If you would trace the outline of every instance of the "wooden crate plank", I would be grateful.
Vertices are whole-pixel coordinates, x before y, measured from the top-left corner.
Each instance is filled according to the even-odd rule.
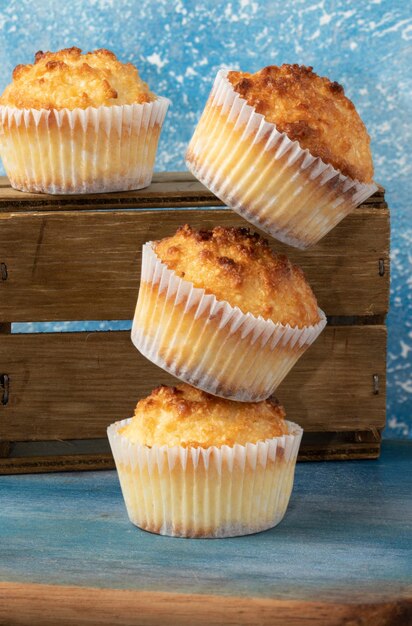
[[[162,172],[154,174],[152,185],[144,189],[134,191],[100,194],[58,195],[24,193],[12,188],[5,177],[0,178],[0,211],[43,211],[80,210],[118,208],[158,207],[211,206],[222,206],[223,202],[205,187],[189,172]],[[382,207],[386,206],[384,199],[384,189],[380,186],[378,190],[367,202]]]
[[[0,582],[0,622],[9,626],[52,626],[57,623],[63,626],[158,626],[163,623],[172,626],[248,626],[258,624],[262,626],[314,626],[346,626],[353,624],[360,626],[408,626],[412,613],[411,593],[402,597],[396,594],[388,601],[371,601],[369,596],[362,600],[345,602],[310,600],[282,600],[258,597],[212,595],[109,589],[86,587]]]
[[[144,189],[133,191],[101,194],[61,195],[53,195],[19,192],[8,185],[0,188],[0,213],[6,211],[59,211],[68,209],[77,211],[94,209],[158,207],[182,207],[195,205],[200,206],[221,206],[225,204],[213,194],[188,172],[166,172],[155,175],[151,185]],[[382,194],[378,194],[375,198],[379,203],[383,202]]]
[[[56,455],[17,457],[0,457],[0,475],[8,475],[76,471],[106,470],[115,468],[115,464],[111,453],[88,454],[84,453],[71,455],[65,454]],[[368,460],[377,459],[380,454],[381,443],[353,444],[346,444],[342,442],[333,446],[313,445],[309,447],[303,443],[300,448],[298,456],[298,462],[327,461]]]
[[[24,442],[7,442],[9,446],[2,456],[0,443],[0,474],[19,474],[70,471],[99,470],[114,468],[114,461],[111,454],[109,443],[107,437],[103,439],[95,439]],[[305,432],[298,456],[298,461],[320,461],[367,459],[375,459],[379,457],[381,442],[381,429],[372,431],[348,431],[333,433]]]
[[[93,438],[104,437],[107,424],[132,414],[135,403],[159,384],[173,382],[172,377],[144,359],[132,346],[128,332],[3,335],[0,342],[0,363],[10,380],[10,393],[8,405],[0,405],[0,438],[7,441]],[[291,419],[299,423],[308,431],[330,431],[377,430],[385,425],[385,371],[386,327],[377,326],[329,326],[296,365],[279,388],[277,395],[284,404]],[[374,394],[373,375],[379,376],[379,394]]]
[[[68,455],[64,454],[55,456],[31,457],[32,456],[17,458],[10,457],[6,458],[0,457],[0,475],[9,475],[64,472],[71,471],[97,471],[114,469],[115,465],[112,455],[108,454],[90,455],[86,454]],[[298,462],[365,460],[374,460],[380,457],[381,444],[369,444],[365,446],[357,444],[350,446],[342,444],[332,449],[328,448],[317,448],[313,450],[307,450],[302,444],[298,456]]]
[[[247,225],[243,219],[227,209],[209,210],[187,209],[163,212],[146,210],[132,211],[39,213],[4,214],[0,219],[0,261],[7,266],[7,280],[0,280],[0,321],[29,321],[103,319],[132,319],[137,296],[140,268],[141,247],[146,241],[172,234],[180,224],[187,222],[196,227],[209,228],[216,224],[239,226]],[[303,252],[271,240],[272,248],[285,254],[302,266],[321,306],[329,316],[359,316],[384,314],[388,309],[389,281],[389,216],[387,210],[364,207],[351,214],[314,248]]]
[[[34,456],[32,457],[12,458],[0,458],[0,475],[28,474],[52,472],[75,471],[105,470],[114,469],[115,464],[111,453],[100,454],[73,454],[49,455],[41,457]]]

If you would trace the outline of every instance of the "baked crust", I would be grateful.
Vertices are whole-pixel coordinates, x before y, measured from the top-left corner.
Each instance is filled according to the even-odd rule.
[[[175,235],[161,240],[154,243],[155,253],[168,268],[174,270],[177,275],[193,283],[195,287],[204,289],[208,294],[214,294],[218,300],[226,300],[232,307],[237,306],[244,313],[251,313],[273,321],[300,327],[315,325],[319,320],[317,301],[300,268],[292,264],[285,255],[277,255],[270,248],[266,240],[244,228],[226,228],[218,226],[209,231],[198,231],[186,225],[179,228]]]
[[[287,134],[290,139],[298,141],[303,149],[308,149],[313,156],[318,157],[353,179],[366,183],[372,182],[374,172],[370,146],[370,138],[364,125],[352,102],[345,96],[343,86],[324,77],[320,77],[312,71],[312,67],[285,64],[281,66],[267,66],[254,74],[237,71],[230,71],[227,76],[234,89],[269,122],[275,124],[278,130]]]
[[[287,434],[288,430],[285,421],[285,410],[274,399],[256,403],[246,403],[236,402],[217,397],[185,384],[180,384],[175,387],[159,386],[147,398],[140,400],[136,407],[134,416],[131,422],[118,432],[133,442],[149,446],[160,445],[189,447],[232,446],[236,444],[244,445]]]
[[[146,83],[142,80],[133,64],[120,62],[114,53],[104,48],[83,54],[79,48],[73,47],[55,52],[36,52],[34,64],[18,65],[13,72],[13,82],[7,86],[0,99],[0,104],[18,108],[49,109],[68,109],[131,104],[150,102],[157,98],[151,93]]]

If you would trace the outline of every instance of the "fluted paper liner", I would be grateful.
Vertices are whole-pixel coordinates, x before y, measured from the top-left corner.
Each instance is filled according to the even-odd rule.
[[[160,97],[150,103],[56,110],[19,109],[7,106],[0,106],[0,150],[3,163],[12,186],[23,191],[57,194],[98,193],[138,189],[148,186],[151,181],[159,136],[169,103],[166,98]]]
[[[303,249],[310,247],[320,240],[349,213],[377,190],[376,183],[365,184],[346,176],[306,150],[302,149],[297,141],[291,141],[285,133],[281,133],[236,92],[227,77],[228,70],[220,70],[217,75],[208,101],[188,148],[186,158],[187,166],[196,177],[228,206],[254,225],[284,243]]]
[[[215,395],[239,401],[259,401],[268,398],[275,390],[298,359],[317,337],[327,323],[324,313],[319,309],[320,320],[316,325],[300,328],[282,324],[244,313],[237,307],[232,307],[227,301],[218,301],[214,295],[206,294],[204,289],[195,288],[192,283],[179,277],[158,258],[150,242],[143,245],[141,283],[131,334],[135,347],[152,362],[185,382]]]
[[[252,444],[204,448],[156,446],[149,447],[133,442],[117,432],[128,423],[129,419],[111,425],[107,430],[130,522],[147,531],[170,536],[215,538],[251,534],[271,528],[280,522],[285,514],[292,490],[296,460],[303,431],[297,424],[286,421],[289,434]]]

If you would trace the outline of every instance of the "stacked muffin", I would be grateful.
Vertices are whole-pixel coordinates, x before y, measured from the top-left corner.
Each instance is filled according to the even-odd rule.
[[[302,433],[300,426],[285,420],[284,410],[275,403],[268,401],[257,403],[234,402],[211,395],[185,384],[173,388],[163,387],[154,390],[150,396],[138,403],[134,417],[112,425],[107,429],[130,521],[140,527],[151,532],[184,537],[224,537],[248,534],[271,528],[281,520],[286,510],[292,488],[295,464]]]
[[[186,224],[172,236],[156,242],[146,244],[143,249],[141,284],[132,331],[132,339],[136,347],[150,360],[182,380],[213,394],[237,401],[261,401],[270,396],[296,361],[318,335],[326,323],[324,313],[318,308],[316,299],[301,270],[282,255],[276,255],[270,248],[267,241],[245,229],[216,227],[210,231],[196,231]]]
[[[108,432],[130,518],[139,527],[163,534],[190,537],[221,537],[252,533],[272,527],[282,519],[292,490],[294,469],[302,433],[300,426],[284,420],[284,410],[276,402],[267,400],[296,361],[324,328],[326,319],[301,271],[284,256],[276,255],[265,240],[245,229],[216,227],[210,231],[198,231],[185,224],[171,237],[146,244],[143,249],[141,284],[132,331],[132,339],[137,348],[150,360],[190,385],[155,390],[148,398],[139,402],[132,420],[111,425]]]
[[[327,323],[301,270],[282,255],[274,254],[267,241],[243,228],[215,228],[203,232],[186,225],[164,239],[143,245],[141,282],[132,331],[132,340],[143,355],[184,382],[173,388],[160,387],[138,403],[133,418],[110,425],[108,434],[131,522],[150,532],[187,537],[225,537],[252,533],[271,528],[283,518],[290,497],[302,428],[285,419],[285,411],[271,396],[285,376]],[[367,130],[341,86],[298,65],[269,66],[254,74],[220,70],[187,152],[188,168],[231,208],[274,238],[304,249],[316,243],[347,214],[376,190]],[[130,64],[122,64],[106,49],[82,55],[80,49],[72,48],[55,53],[37,53],[34,65],[16,67],[11,84],[0,99],[0,150],[11,184],[21,190],[54,193],[98,192],[141,188],[150,183],[158,139],[169,101],[155,96]]]
[[[206,106],[189,146],[187,154],[187,164],[190,170],[226,204],[250,222],[277,239],[293,246],[304,249],[316,243],[351,211],[378,189],[373,180],[373,166],[368,133],[352,102],[346,97],[342,86],[314,73],[311,67],[284,64],[280,67],[269,66],[254,74],[223,70],[218,73]]]
[[[110,439],[131,521],[140,527],[158,533],[189,537],[221,537],[252,533],[276,526],[284,515],[292,489],[294,469],[302,433],[301,427],[285,420],[284,409],[268,400],[291,368],[324,328],[326,319],[300,269],[273,252],[266,241],[245,229],[215,227],[209,231],[198,231],[185,224],[172,236],[143,246],[141,284],[132,330],[132,341],[144,356],[186,383],[175,388],[160,388],[138,404],[134,418],[109,427]],[[375,190],[369,136],[352,103],[345,96],[341,86],[313,73],[311,68],[285,65],[265,68],[254,75],[238,72],[219,72],[204,112],[188,148],[187,163],[190,170],[226,204],[255,225],[281,241],[304,249],[315,243]]]

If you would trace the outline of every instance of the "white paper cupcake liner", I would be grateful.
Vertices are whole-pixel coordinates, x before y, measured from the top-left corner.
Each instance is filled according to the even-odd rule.
[[[227,76],[228,70],[220,70],[217,75],[208,102],[189,145],[187,153],[187,166],[196,177],[228,206],[254,225],[284,243],[303,249],[310,247],[321,239],[349,213],[377,190],[376,183],[365,184],[348,177],[300,147],[298,141],[291,141],[285,133],[278,132],[274,124],[268,122],[234,90]]]
[[[296,460],[303,432],[300,426],[287,421],[289,434],[253,444],[204,448],[156,446],[150,447],[131,442],[117,431],[131,421],[124,420],[111,425],[107,432],[119,477],[122,491],[130,521],[140,528],[158,534],[182,537],[215,538],[251,534],[272,528],[281,521],[286,511],[292,490]]]
[[[139,104],[55,110],[18,109],[6,106],[0,106],[0,151],[4,166],[12,186],[23,191],[57,194],[99,193],[137,189],[148,186],[151,181],[159,136],[169,103],[168,99],[160,97],[152,102]]]
[[[204,289],[195,288],[192,283],[179,277],[157,258],[150,241],[143,246],[141,284],[132,329],[131,338],[136,348],[152,362],[182,380],[209,393],[234,400],[256,402],[268,398],[275,390],[298,359],[317,337],[326,325],[326,315],[319,309],[320,320],[316,325],[302,328],[293,327],[243,313],[238,307],[232,307],[227,301],[218,301],[214,295],[206,294]]]

